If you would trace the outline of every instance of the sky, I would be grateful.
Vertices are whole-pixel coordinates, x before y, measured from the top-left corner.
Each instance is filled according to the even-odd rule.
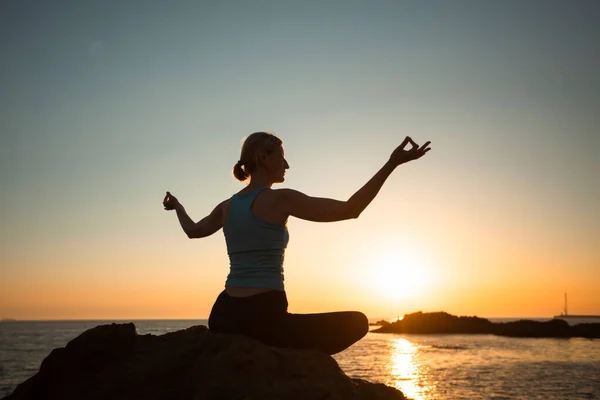
[[[0,316],[21,319],[86,319],[207,318],[216,297],[223,289],[229,266],[222,230],[207,238],[189,240],[179,226],[175,212],[164,211],[161,202],[167,189],[177,196],[195,221],[205,217],[218,203],[245,187],[231,176],[244,137],[256,131],[270,131],[282,139],[290,168],[282,185],[315,196],[346,200],[384,164],[407,134],[420,144],[430,140],[432,150],[423,158],[398,168],[359,219],[325,224],[289,218],[290,241],[283,266],[290,313],[359,310],[371,318],[391,318],[420,310],[486,317],[552,317],[563,309],[563,293],[568,293],[570,314],[600,314],[600,23],[600,7],[597,1],[324,1],[69,1],[43,2],[8,0],[0,3]]]

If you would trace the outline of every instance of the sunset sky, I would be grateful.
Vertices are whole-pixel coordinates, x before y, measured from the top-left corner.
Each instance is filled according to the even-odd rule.
[[[290,313],[360,310],[372,318],[388,318],[420,310],[486,317],[548,317],[561,312],[564,292],[568,292],[570,313],[600,314],[600,4],[596,1],[316,1],[207,1],[201,2],[85,1],[30,2],[0,1],[0,180],[2,189],[0,235],[0,316],[21,319],[94,319],[207,318],[229,270],[223,231],[204,239],[189,240],[179,226],[175,212],[164,211],[161,202],[167,189],[179,198],[195,221],[244,186],[230,172],[238,158],[242,139],[255,131],[270,131],[282,138],[290,167],[283,185],[312,195],[346,200],[382,166],[406,134],[420,144],[430,140],[432,149],[424,158],[398,168],[367,210],[356,220],[325,224],[289,219],[290,240],[284,267]]]

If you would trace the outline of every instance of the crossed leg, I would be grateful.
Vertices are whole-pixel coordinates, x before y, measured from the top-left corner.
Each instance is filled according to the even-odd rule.
[[[281,317],[274,326],[267,330],[266,337],[260,338],[266,343],[278,347],[301,349],[313,349],[331,355],[341,352],[365,336],[368,331],[368,319],[362,312],[347,311],[345,312],[337,312],[313,314],[294,314],[288,313]]]

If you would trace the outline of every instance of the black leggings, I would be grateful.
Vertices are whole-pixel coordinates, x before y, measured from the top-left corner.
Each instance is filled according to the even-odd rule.
[[[223,291],[218,297],[212,309],[209,319],[209,329],[216,333],[240,334],[254,338],[268,345],[276,347],[300,349],[312,349],[331,355],[342,351],[365,336],[368,331],[368,320],[362,312],[336,312],[316,314],[292,314],[287,312],[288,302],[284,291],[272,291],[247,297],[233,297]]]

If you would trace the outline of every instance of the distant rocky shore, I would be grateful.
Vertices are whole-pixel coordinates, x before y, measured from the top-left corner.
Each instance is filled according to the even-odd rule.
[[[318,352],[273,348],[247,337],[212,333],[204,326],[194,326],[187,329],[158,336],[137,334],[133,323],[104,325],[86,331],[62,348],[54,349],[43,361],[38,373],[18,386],[5,400],[53,400],[148,399],[265,400],[276,399],[303,400],[320,399],[343,400],[401,400],[405,398],[401,392],[392,387],[347,377],[332,357]]]
[[[443,312],[437,312],[429,313],[418,312],[410,314],[406,314],[403,319],[390,323],[383,321],[379,321],[380,328],[372,330],[371,332],[384,333],[440,334],[490,334],[513,337],[550,338],[570,338],[574,337],[589,338],[600,338],[600,323],[584,323],[571,326],[564,320],[556,319],[542,322],[529,320],[522,320],[510,322],[494,323],[486,319],[473,316],[456,316]]]

